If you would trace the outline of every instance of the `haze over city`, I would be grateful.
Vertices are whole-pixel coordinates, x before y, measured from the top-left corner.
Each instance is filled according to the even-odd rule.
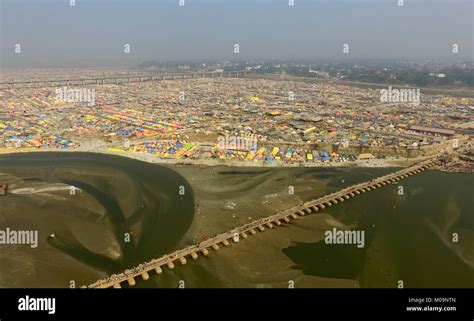
[[[462,59],[472,60],[473,54],[472,24],[473,2],[468,0],[405,0],[403,6],[399,6],[396,0],[367,0],[361,1],[339,0],[294,0],[294,6],[289,6],[287,0],[187,0],[180,7],[178,0],[139,0],[135,1],[117,0],[76,0],[76,6],[70,6],[69,1],[53,0],[36,1],[30,0],[1,0],[1,67],[133,66],[148,60],[161,61],[195,61],[213,59],[231,59],[236,60],[259,59],[375,58],[394,59],[410,59],[441,58],[445,60]],[[452,54],[452,44],[459,44],[459,52],[456,56]],[[350,54],[343,54],[342,45],[349,44]],[[130,44],[130,54],[124,54],[124,44]],[[15,44],[21,44],[21,54],[15,53]],[[239,44],[240,53],[234,54],[234,44]]]

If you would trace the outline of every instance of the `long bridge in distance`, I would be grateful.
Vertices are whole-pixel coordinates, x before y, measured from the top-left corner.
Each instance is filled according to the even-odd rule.
[[[115,84],[134,83],[139,82],[168,80],[206,78],[234,78],[245,77],[248,73],[245,71],[214,71],[212,72],[163,73],[159,74],[141,74],[119,75],[114,75],[99,77],[67,79],[55,79],[33,80],[16,81],[0,82],[0,89],[36,88],[47,87],[76,86]]]
[[[199,255],[208,256],[210,250],[218,251],[221,246],[230,246],[231,242],[237,243],[242,239],[247,239],[250,235],[255,235],[258,231],[263,232],[266,227],[270,229],[283,224],[287,224],[307,214],[314,213],[350,199],[350,198],[401,180],[408,177],[422,172],[431,167],[440,163],[440,156],[433,156],[428,159],[396,172],[345,188],[336,192],[296,206],[265,218],[262,218],[212,237],[198,244],[192,245],[174,252],[138,265],[122,272],[82,287],[87,288],[121,288],[121,283],[127,282],[129,286],[134,286],[136,283],[135,277],[140,277],[144,280],[148,280],[150,276],[149,272],[153,270],[158,274],[162,273],[165,266],[171,269],[175,269],[175,262],[179,261],[181,265],[185,265],[187,262],[186,256],[190,257],[196,261]]]

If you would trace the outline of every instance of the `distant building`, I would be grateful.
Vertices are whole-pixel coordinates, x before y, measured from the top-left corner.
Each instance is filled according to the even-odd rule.
[[[452,130],[439,128],[435,128],[420,126],[412,126],[411,125],[410,130],[419,134],[426,135],[435,136],[439,136],[450,137],[454,135],[456,131]]]

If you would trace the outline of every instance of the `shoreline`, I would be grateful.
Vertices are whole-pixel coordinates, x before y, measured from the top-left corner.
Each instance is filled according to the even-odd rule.
[[[297,167],[302,168],[330,168],[335,167],[352,168],[356,167],[365,168],[381,168],[406,167],[418,162],[422,161],[432,156],[426,156],[411,158],[393,158],[366,160],[359,160],[347,162],[316,162],[312,163],[306,162],[299,162],[291,163],[274,161],[272,164],[264,161],[238,161],[240,160],[225,161],[214,159],[199,160],[187,159],[164,159],[151,155],[133,152],[127,152],[111,151],[107,149],[75,149],[71,150],[63,149],[15,149],[8,150],[0,150],[0,156],[5,155],[33,153],[52,153],[56,152],[61,153],[94,153],[98,154],[119,156],[155,164],[174,166],[189,166],[193,165],[198,166],[213,167],[217,166],[261,168],[293,168]]]

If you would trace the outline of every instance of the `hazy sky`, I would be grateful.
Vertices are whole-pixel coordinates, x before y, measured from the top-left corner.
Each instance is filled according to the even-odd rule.
[[[360,58],[383,57],[389,58],[458,57],[473,57],[473,0],[404,0],[404,6],[398,6],[398,0],[294,0],[294,6],[288,6],[288,0],[185,0],[185,6],[178,6],[179,0],[76,0],[76,6],[69,6],[69,0],[0,0],[1,40],[0,63],[4,66],[93,66],[134,65],[146,60],[169,61],[212,59],[249,59],[256,58],[309,59],[321,57],[356,57]],[[458,56],[452,54],[453,43],[459,44]],[[237,42],[240,46],[240,53],[235,55],[232,48]],[[124,44],[130,44],[131,54],[124,54]],[[343,47],[345,43],[349,44],[349,54],[343,55]],[[21,54],[15,54],[15,44],[21,44]]]

